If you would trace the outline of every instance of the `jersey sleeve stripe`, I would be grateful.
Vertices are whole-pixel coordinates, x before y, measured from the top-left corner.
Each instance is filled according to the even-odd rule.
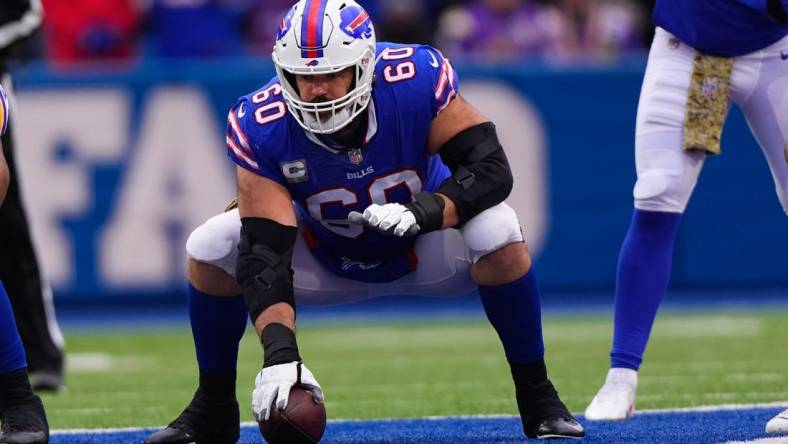
[[[245,135],[242,131],[235,115],[235,112],[231,111],[228,115],[228,121],[233,132],[240,142],[242,147],[251,153],[251,148],[249,144],[248,140]]]
[[[455,73],[453,67],[448,59],[443,58],[441,70],[436,87],[435,96],[435,100],[440,103],[438,109],[438,113],[444,110],[455,96],[456,98]]]
[[[441,71],[438,82],[436,86],[435,97],[436,100],[440,99],[444,92],[448,81],[448,75],[447,62],[445,58],[442,64]]]
[[[252,156],[253,150],[249,147],[245,147],[232,129],[229,129],[226,134],[226,137],[232,140],[237,148],[242,151],[248,156]]]
[[[456,95],[456,92],[453,90],[451,90],[447,97],[446,101],[438,108],[438,113],[439,113],[445,109]]]
[[[228,136],[226,139],[227,146],[232,150],[236,157],[254,169],[259,169],[259,164],[255,161],[243,150]]]
[[[5,92],[1,86],[0,88],[0,135],[3,135],[7,129],[9,118],[9,103]]]
[[[449,83],[452,88],[453,91],[456,87],[455,82],[455,74],[454,69],[451,63],[446,59],[444,59],[444,63],[446,64],[447,68],[447,75],[449,82]]]
[[[441,70],[438,81],[436,87],[435,95],[435,99],[438,100],[444,95],[447,86],[449,86],[451,90],[455,90],[455,73],[452,65],[447,59],[443,59]]]

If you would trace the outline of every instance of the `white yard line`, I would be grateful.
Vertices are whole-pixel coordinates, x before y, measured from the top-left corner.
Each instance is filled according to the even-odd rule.
[[[116,369],[122,369],[126,370],[142,368],[153,365],[155,362],[150,356],[136,355],[127,355],[119,356],[101,352],[93,353],[68,353],[66,363],[68,372],[107,372]]]
[[[768,438],[758,439],[750,441],[730,441],[724,444],[784,444],[788,443],[788,436],[781,436],[783,437]]]
[[[685,408],[665,409],[641,410],[636,410],[634,414],[672,413],[699,412],[729,411],[733,410],[756,409],[761,409],[784,408],[788,406],[788,401],[781,401],[779,402],[752,404],[728,404],[709,406],[702,406]]]

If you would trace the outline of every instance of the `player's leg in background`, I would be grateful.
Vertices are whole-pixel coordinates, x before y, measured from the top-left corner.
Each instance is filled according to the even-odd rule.
[[[239,407],[236,397],[236,373],[239,343],[245,331],[248,315],[243,296],[233,276],[241,225],[237,209],[212,218],[192,232],[187,241],[187,251],[189,258],[188,306],[199,371],[199,385],[191,402],[179,416],[164,429],[150,436],[145,442],[149,444],[159,444],[189,442],[234,443],[238,440],[240,431]]]
[[[788,36],[762,50],[736,59],[732,82],[732,99],[741,107],[751,131],[759,144],[767,160],[773,177],[778,198],[784,211],[788,216],[788,60],[783,60],[781,53],[788,53]]]
[[[12,115],[8,131],[2,138],[2,145],[11,175],[7,196],[0,210],[0,279],[5,283],[13,308],[27,356],[32,383],[35,389],[46,390],[59,390],[63,384],[63,337],[55,317],[51,290],[43,279],[33,242],[19,185],[18,171],[14,157],[14,120]],[[12,91],[10,77],[4,76],[3,85],[7,92]]]
[[[12,444],[17,443],[43,443],[47,442],[49,432],[46,418],[40,398],[33,393],[29,382],[24,349],[19,335],[16,328],[12,309],[4,288],[0,281],[0,422],[2,426],[0,433],[0,442]]]
[[[788,434],[788,408],[782,412],[778,414],[767,423],[765,428],[767,433],[773,433]]]
[[[516,214],[508,205],[502,203],[483,212],[468,221],[462,229],[462,234],[475,262],[471,269],[471,277],[477,282],[482,303],[488,318],[501,340],[514,381],[517,401],[525,433],[530,438],[582,437],[585,432],[568,411],[548,378],[544,358],[544,345],[542,335],[540,297],[536,278]]]
[[[666,292],[670,276],[673,248],[681,216],[692,193],[706,155],[699,152],[685,152],[682,147],[684,120],[695,51],[682,43],[663,30],[658,29],[651,48],[638,106],[635,149],[638,180],[634,189],[635,208],[629,229],[620,250],[615,289],[614,333],[611,354],[611,365],[605,382],[586,410],[585,415],[588,420],[625,420],[633,412],[637,385],[637,374],[659,306]]]
[[[788,60],[783,60],[780,52],[788,52],[788,36],[761,51],[744,56],[736,61],[732,82],[732,98],[742,109],[746,119],[767,160],[773,177],[778,198],[784,211],[788,216]],[[788,409],[774,416],[766,425],[766,431],[770,433],[788,433]]]

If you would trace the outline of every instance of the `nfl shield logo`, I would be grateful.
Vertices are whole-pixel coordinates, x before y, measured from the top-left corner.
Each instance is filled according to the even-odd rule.
[[[704,82],[702,86],[702,92],[707,98],[712,99],[716,97],[718,88],[719,79],[715,77],[707,77]]]
[[[362,153],[360,149],[354,149],[350,151],[349,150],[348,155],[350,162],[356,165],[357,165],[363,162],[363,157]]]

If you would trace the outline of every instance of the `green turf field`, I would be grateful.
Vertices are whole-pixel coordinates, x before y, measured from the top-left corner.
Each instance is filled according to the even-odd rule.
[[[310,324],[303,326],[298,336],[303,358],[325,389],[329,418],[368,418],[476,414],[514,414],[516,410],[510,376],[496,334],[485,321],[436,319],[405,323],[386,322],[380,325],[354,324],[350,326]],[[641,372],[638,409],[665,408],[734,403],[758,403],[788,400],[788,310],[767,312],[678,314],[669,312],[661,314]],[[69,362],[66,392],[43,397],[54,429],[149,426],[162,425],[176,416],[191,398],[197,376],[190,333],[187,325],[169,332],[66,331]],[[545,332],[549,368],[556,387],[572,411],[582,411],[604,379],[612,327],[609,316],[546,317]],[[241,344],[238,390],[243,422],[253,420],[248,406],[254,377],[262,359],[257,340],[249,331]]]

